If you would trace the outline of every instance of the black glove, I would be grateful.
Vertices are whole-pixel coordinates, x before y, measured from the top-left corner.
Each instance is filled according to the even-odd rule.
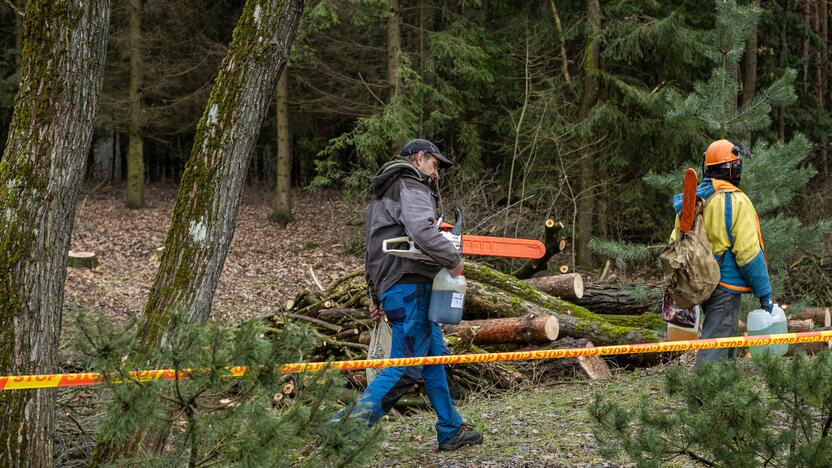
[[[760,298],[760,302],[761,308],[769,312],[770,314],[773,310],[774,304],[772,300],[770,295],[766,295],[766,296]]]

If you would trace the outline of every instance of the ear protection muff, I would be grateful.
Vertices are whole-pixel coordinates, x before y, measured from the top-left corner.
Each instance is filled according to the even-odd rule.
[[[729,140],[733,145],[731,153],[738,157],[738,159],[724,163],[705,166],[705,153],[703,153],[702,172],[703,176],[707,177],[711,177],[728,180],[735,185],[739,184],[741,179],[742,167],[742,158],[751,158],[751,154],[740,142],[733,140]]]

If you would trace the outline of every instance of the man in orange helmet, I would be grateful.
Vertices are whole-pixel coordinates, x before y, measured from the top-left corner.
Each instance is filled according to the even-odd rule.
[[[720,282],[708,300],[702,305],[704,320],[700,338],[710,338],[737,336],[741,294],[751,292],[759,299],[762,307],[771,313],[773,306],[766,257],[757,214],[750,199],[739,188],[743,158],[750,157],[751,153],[739,142],[722,139],[711,143],[705,152],[702,170],[704,178],[697,188],[697,198],[707,202],[702,216],[710,245],[720,268]],[[697,352],[696,365],[723,359],[735,359],[735,349],[721,349],[701,350]],[[673,242],[679,235],[679,216],[683,195],[679,194],[672,199],[677,213],[676,226],[671,236]]]

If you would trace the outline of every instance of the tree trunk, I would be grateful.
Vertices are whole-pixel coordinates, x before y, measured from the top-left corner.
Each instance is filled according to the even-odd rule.
[[[59,2],[44,0],[29,0],[26,11],[23,54],[20,70],[21,81],[0,169],[0,251],[0,375],[45,374],[57,372],[56,360],[61,327],[61,316],[69,246],[77,201],[90,145],[105,59],[110,6],[108,0],[90,0],[83,2]],[[0,466],[53,466],[54,390],[0,392]]]
[[[802,5],[802,13],[803,35],[801,60],[803,71],[803,85],[804,91],[807,89],[808,83],[809,65],[810,35],[810,0],[803,0]]]
[[[565,249],[566,243],[561,234],[564,227],[563,223],[554,221],[548,218],[544,225],[544,237],[545,255],[539,259],[530,259],[522,266],[511,274],[519,279],[527,279],[532,277],[535,273],[546,270],[548,266],[548,262],[553,255],[559,253]]]
[[[248,0],[235,30],[232,43],[222,64],[204,114],[200,121],[192,153],[184,172],[160,266],[155,278],[145,310],[146,319],[141,332],[142,350],[159,345],[166,330],[172,309],[182,310],[192,321],[205,320],[210,316],[212,298],[233,235],[243,182],[257,134],[265,114],[278,77],[288,58],[304,5],[304,0],[272,0],[266,3]],[[262,42],[273,43],[271,47],[253,47]]]
[[[565,44],[567,42],[562,28],[560,16],[557,9],[556,0],[550,0],[550,6],[558,35],[560,45],[561,67],[561,72],[567,84],[571,83],[571,78],[568,69],[568,57]]]
[[[576,264],[587,267],[592,265],[592,256],[588,245],[593,233],[593,227],[595,198],[593,186],[595,182],[594,174],[595,170],[592,142],[585,138],[579,166],[579,191],[577,203],[577,230],[578,238],[575,246],[576,252]],[[601,13],[599,0],[587,0],[587,37],[584,50],[583,71],[584,90],[579,113],[579,119],[585,119],[597,102],[599,86],[598,75],[600,68],[600,43],[598,39],[601,29]]]
[[[832,326],[832,315],[829,308],[808,308],[801,312],[793,315],[789,318],[797,320],[802,320],[811,319],[817,327],[822,327],[827,328]]]
[[[556,340],[558,336],[558,319],[551,315],[528,315],[522,317],[482,320],[464,321],[457,325],[444,325],[443,329],[447,335],[457,335],[470,329],[473,333],[473,343],[479,345],[510,344],[525,344],[546,343]]]
[[[401,62],[401,42],[399,5],[398,0],[389,0],[385,10],[386,16],[387,44],[387,78],[390,88],[390,98],[393,99],[399,95],[401,82],[398,73]],[[403,145],[404,141],[394,139],[390,142],[391,146],[391,154],[397,154],[400,149]]]
[[[588,286],[584,288],[583,298],[572,300],[575,304],[586,308],[597,314],[614,315],[625,315],[638,314],[650,310],[661,302],[661,290],[653,287],[640,297],[631,290],[624,288],[600,285],[598,286]]]
[[[572,301],[583,297],[584,291],[583,281],[581,275],[577,273],[540,277],[526,280],[526,282],[548,294]]]
[[[624,327],[611,324],[601,317],[583,308],[549,295],[513,277],[476,263],[466,263],[465,270],[470,289],[466,295],[465,316],[470,319],[505,317],[515,317],[530,314],[553,314],[559,319],[559,335],[572,337],[589,339],[598,345],[624,344],[651,341],[661,341],[660,336],[651,330]]]
[[[390,86],[390,98],[398,95],[400,84],[400,80],[398,76],[398,71],[400,67],[401,44],[400,25],[400,17],[398,0],[389,0],[385,10],[386,14],[387,32],[387,79]]]
[[[204,113],[198,125],[191,156],[184,171],[162,257],[145,308],[138,352],[132,359],[142,364],[150,348],[162,345],[173,311],[185,314],[190,321],[201,321],[210,317],[212,300],[234,230],[243,184],[259,128],[265,116],[279,76],[287,61],[304,7],[304,0],[247,0],[234,32],[232,41],[220,68]],[[114,454],[111,447],[100,438],[92,464],[109,462]],[[129,451],[136,448],[142,437],[138,436],[125,448]],[[163,437],[155,441],[157,450],[164,442]]]
[[[289,129],[288,92],[288,71],[285,67],[278,81],[275,100],[277,127],[277,159],[276,190],[271,220],[285,226],[294,221],[291,208],[291,184],[292,158]]]
[[[141,96],[143,68],[142,57],[141,0],[129,0],[130,21],[129,28],[130,66],[129,103],[128,128],[127,179],[127,207],[137,209],[144,207],[144,185],[145,173],[143,151],[142,122],[142,109]]]
[[[828,53],[829,33],[828,29],[829,17],[827,0],[820,0],[819,15],[820,21],[819,34],[822,40],[821,42],[822,46],[820,53],[818,71],[818,93],[819,105],[822,111],[826,112],[828,108],[827,104],[828,96],[827,88],[828,84],[829,64]],[[819,151],[821,171],[824,177],[828,177],[828,137],[825,135],[821,140]]]
[[[787,327],[788,333],[800,333],[809,332],[814,330],[814,323],[812,319],[799,319],[795,320],[787,320]]]
[[[22,60],[23,43],[24,23],[24,18],[17,14],[14,14],[15,20],[15,45],[18,52],[15,63],[16,66],[19,70]]]
[[[755,23],[751,29],[749,37],[746,43],[744,58],[743,74],[742,79],[742,84],[741,107],[750,104],[756,93],[757,69],[757,26]],[[745,138],[750,142],[751,138],[750,132]]]

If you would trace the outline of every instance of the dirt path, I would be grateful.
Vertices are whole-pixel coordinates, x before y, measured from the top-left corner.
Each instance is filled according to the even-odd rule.
[[[284,229],[266,220],[270,209],[268,192],[261,189],[247,189],[241,206],[234,237],[219,283],[213,305],[213,317],[225,322],[234,323],[268,312],[303,289],[314,287],[310,273],[311,268],[324,285],[339,277],[345,272],[360,269],[363,259],[357,256],[344,254],[348,246],[361,237],[360,228],[348,226],[346,222],[355,211],[343,202],[338,192],[296,192],[294,208],[297,222]],[[147,209],[131,210],[124,207],[123,194],[115,189],[100,190],[79,199],[71,249],[96,252],[102,265],[93,270],[68,269],[65,305],[103,311],[117,320],[141,314],[159,262],[158,248],[163,246],[177,192],[175,187],[150,186],[146,190]]]

